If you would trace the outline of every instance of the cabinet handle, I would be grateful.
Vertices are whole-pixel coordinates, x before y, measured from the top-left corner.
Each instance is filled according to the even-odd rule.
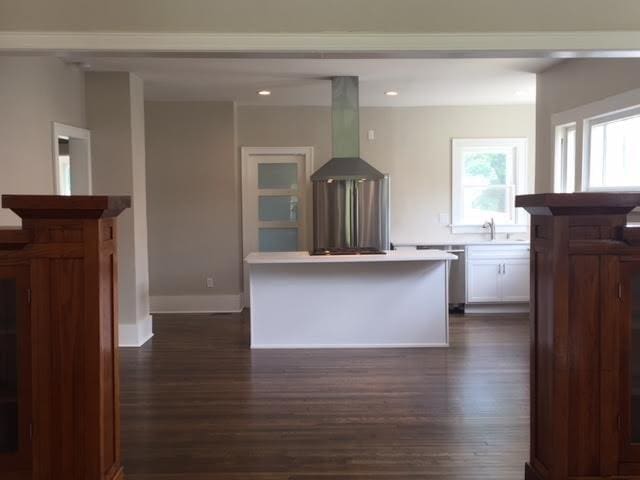
[[[502,267],[502,271],[503,269],[502,273],[505,274],[506,274],[506,264],[503,264]]]

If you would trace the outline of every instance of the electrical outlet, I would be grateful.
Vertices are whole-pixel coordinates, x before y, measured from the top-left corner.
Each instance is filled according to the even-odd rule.
[[[213,277],[207,277],[206,281],[207,287],[208,288],[213,288],[214,286],[214,282]]]
[[[442,225],[446,226],[450,224],[450,218],[448,213],[440,213],[439,216],[439,221],[440,225]]]
[[[371,129],[372,130],[368,130],[368,140],[372,141],[375,140],[375,131]]]

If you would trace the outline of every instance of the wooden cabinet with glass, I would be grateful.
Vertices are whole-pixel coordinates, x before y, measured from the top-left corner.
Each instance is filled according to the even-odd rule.
[[[620,288],[620,391],[620,449],[619,454],[624,472],[640,474],[640,256],[621,259],[620,266],[621,277]]]
[[[525,470],[526,480],[607,479],[640,479],[640,230],[627,226],[627,214],[640,204],[640,193],[578,193],[574,194],[543,194],[518,197],[516,204],[531,213],[531,302],[530,306],[531,346],[531,454]]]
[[[22,217],[22,229],[0,229],[0,480],[123,480],[119,434],[119,396],[116,216],[131,203],[129,197],[83,196],[10,196],[2,196],[2,205]]]
[[[11,469],[18,471],[30,469],[31,435],[31,405],[30,386],[31,382],[30,359],[30,331],[28,302],[29,280],[28,268],[25,264],[0,266],[0,471]]]

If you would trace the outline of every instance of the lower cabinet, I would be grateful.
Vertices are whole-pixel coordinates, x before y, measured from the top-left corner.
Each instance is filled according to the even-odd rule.
[[[488,245],[467,246],[466,255],[466,304],[525,303],[529,301],[529,247],[525,245],[508,245],[504,246]]]

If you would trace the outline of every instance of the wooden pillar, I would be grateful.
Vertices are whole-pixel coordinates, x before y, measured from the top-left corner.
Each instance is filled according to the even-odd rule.
[[[129,197],[87,196],[48,196],[4,195],[1,206],[12,210],[23,219],[22,230],[0,231],[0,269],[13,265],[24,268],[28,275],[28,316],[18,320],[27,327],[20,331],[29,337],[31,371],[23,370],[24,362],[19,366],[19,382],[22,386],[18,400],[18,409],[30,407],[30,415],[20,420],[21,441],[17,452],[0,452],[0,473],[3,478],[50,480],[110,480],[123,478],[120,453],[117,268],[116,216],[131,204]]]
[[[624,418],[628,419],[630,391],[618,377],[620,364],[631,361],[620,346],[632,337],[621,313],[622,300],[627,294],[620,273],[620,265],[629,259],[640,259],[640,249],[625,240],[627,214],[640,204],[640,193],[578,193],[526,195],[517,197],[516,206],[525,208],[531,215],[531,308],[530,312],[531,338],[531,444],[530,459],[525,468],[526,480],[604,479],[632,473],[636,474],[625,478],[640,479],[640,458],[623,466],[625,460],[619,455],[618,446],[626,442],[622,437]]]

